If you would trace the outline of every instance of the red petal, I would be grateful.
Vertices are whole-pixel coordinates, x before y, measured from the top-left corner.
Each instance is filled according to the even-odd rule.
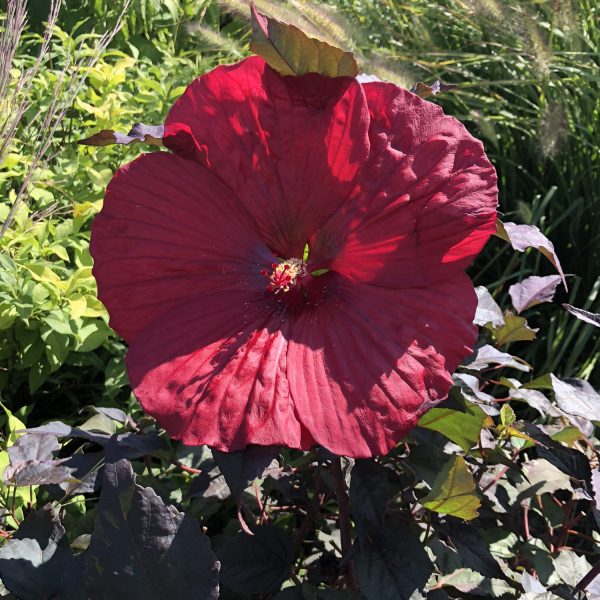
[[[301,257],[308,238],[345,200],[354,187],[357,174],[368,153],[368,112],[362,87],[352,78],[331,78],[312,73],[301,77],[281,77],[258,57],[251,57],[235,65],[220,67],[194,81],[172,108],[166,120],[164,143],[173,151],[206,164],[223,180],[256,220],[264,240],[277,255],[287,258]]]
[[[471,323],[477,300],[471,282],[463,273],[433,288],[395,290],[341,280],[330,289],[331,296],[318,308],[302,312],[293,327],[287,358],[287,372],[292,400],[304,425],[317,442],[337,454],[360,457],[387,453],[401,437],[414,427],[420,415],[445,397],[451,384],[450,374],[469,351],[476,338],[476,330]]]
[[[471,321],[477,300],[469,279],[463,274],[438,286],[437,290],[405,289],[399,299],[397,291],[352,283],[335,276],[324,303],[297,313],[273,314],[262,298],[222,291],[205,294],[200,305],[192,301],[158,320],[133,340],[126,360],[135,394],[146,411],[158,420],[171,436],[192,445],[205,444],[230,452],[250,444],[277,445],[306,449],[317,443],[338,454],[360,457],[385,453],[415,425],[418,416],[445,396],[451,383],[449,373],[468,352],[476,336]]]
[[[232,289],[241,294],[245,288],[264,289],[264,278],[260,274],[257,264],[271,264],[273,257],[261,240],[252,221],[236,203],[229,190],[209,171],[197,164],[165,152],[144,155],[119,170],[107,188],[103,209],[93,223],[90,250],[94,260],[94,272],[98,285],[100,298],[110,313],[112,327],[128,341],[163,314],[213,289]],[[204,306],[198,302],[198,311]]]
[[[442,280],[467,267],[495,229],[497,198],[496,173],[485,154],[481,142],[472,137],[455,118],[444,115],[441,108],[391,84],[377,82],[364,85],[371,116],[371,155],[363,170],[354,196],[313,239],[313,250],[321,262],[353,279],[397,288],[423,286]]]
[[[216,292],[202,298],[201,304],[191,303],[168,315],[140,334],[131,345],[126,361],[135,394],[146,411],[157,419],[170,435],[190,445],[206,444],[225,451],[241,449],[249,444],[278,445],[308,449],[315,443],[299,421],[290,399],[286,374],[287,322],[276,316],[269,316],[262,300],[227,292]]]

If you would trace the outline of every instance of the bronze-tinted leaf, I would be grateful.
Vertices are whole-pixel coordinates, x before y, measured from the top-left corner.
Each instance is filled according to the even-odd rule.
[[[441,80],[437,80],[430,85],[422,82],[417,82],[409,91],[424,99],[433,95],[438,95],[445,92],[450,91],[458,87],[456,84],[444,84]]]
[[[500,327],[490,328],[495,341],[498,346],[518,341],[530,341],[535,339],[538,329],[534,329],[529,327],[525,318],[516,316],[509,312],[505,313],[505,324]]]
[[[250,46],[251,51],[263,57],[268,64],[282,75],[300,75],[308,73],[317,73],[332,77],[346,76],[355,77],[358,73],[358,66],[352,53],[344,51],[319,40],[309,37],[295,26],[283,23],[259,13],[253,4],[251,8],[252,26],[252,38]]]
[[[133,469],[126,459],[105,466],[103,486],[95,517],[95,527],[85,558],[85,584],[88,597],[99,600],[119,598],[169,598],[173,600],[215,600],[218,596],[218,578],[219,564],[212,552],[208,537],[202,533],[199,522],[192,516],[181,513],[173,506],[167,504],[150,488],[135,484]]]
[[[475,483],[463,457],[455,454],[446,464],[437,477],[430,492],[421,500],[421,504],[426,508],[433,511],[458,517],[467,520],[475,519],[478,515],[478,509],[482,503],[476,493]]]
[[[516,284],[510,285],[509,292],[514,308],[520,313],[528,308],[541,303],[552,301],[557,287],[561,281],[560,275],[541,276],[531,276]]]
[[[141,123],[135,123],[127,134],[118,133],[113,130],[102,130],[87,138],[78,141],[77,143],[81,145],[96,146],[106,146],[115,144],[128,145],[135,143],[145,143],[156,146],[163,146],[162,138],[164,133],[164,128],[161,124],[160,126],[145,125]]]
[[[548,258],[560,275],[565,289],[567,289],[565,277],[558,257],[554,249],[552,242],[535,226],[522,224],[518,224],[511,222],[503,222],[497,219],[497,228],[496,235],[502,239],[509,242],[514,249],[519,252],[523,252],[529,248],[535,248]]]

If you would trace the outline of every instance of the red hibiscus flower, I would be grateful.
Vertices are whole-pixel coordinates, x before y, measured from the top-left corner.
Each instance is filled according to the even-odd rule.
[[[256,56],[232,66],[220,67],[194,81],[170,111],[165,126],[165,145],[172,151],[147,154],[118,170],[108,187],[103,208],[93,224],[91,247],[100,297],[109,311],[112,326],[130,344],[126,363],[135,394],[143,406],[174,438],[231,452],[249,444],[284,445],[305,450],[318,443],[336,454],[363,457],[385,453],[416,424],[419,415],[448,395],[450,375],[477,339],[472,321],[477,301],[473,286],[464,271],[495,229],[497,197],[496,175],[481,146],[456,119],[445,115],[439,107],[393,85],[380,82],[361,84],[351,78],[329,78],[315,74],[282,78]]]

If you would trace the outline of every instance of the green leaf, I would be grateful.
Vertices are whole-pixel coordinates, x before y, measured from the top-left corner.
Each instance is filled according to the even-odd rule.
[[[516,416],[513,410],[507,402],[502,407],[500,411],[500,416],[501,422],[503,426],[509,426],[513,424],[516,420]]]
[[[535,339],[538,329],[533,329],[528,327],[526,319],[522,317],[516,316],[509,312],[505,313],[505,324],[497,328],[492,327],[490,328],[495,341],[498,346],[518,341],[530,341]]]
[[[445,465],[437,477],[429,494],[421,499],[421,504],[428,509],[442,514],[446,514],[469,520],[476,518],[478,514],[478,509],[481,503],[476,493],[475,483],[463,457],[455,454]]]
[[[358,73],[358,67],[353,54],[332,46],[322,41],[309,37],[295,26],[283,23],[259,13],[252,4],[251,10],[252,28],[251,51],[263,57],[268,64],[282,75],[300,75],[312,72],[332,77],[346,76],[355,78]]]
[[[11,327],[18,316],[18,312],[16,308],[11,304],[7,303],[0,303],[0,330],[6,330]]]
[[[546,373],[522,385],[523,388],[532,389],[540,389],[553,390],[552,375],[551,373]]]
[[[21,420],[14,416],[12,412],[2,403],[0,401],[0,407],[4,410],[6,417],[5,435],[6,443],[6,447],[11,447],[22,434],[16,432],[20,430],[24,430],[26,426]]]
[[[95,320],[86,322],[78,329],[77,334],[78,344],[76,347],[76,352],[89,352],[96,349],[104,343],[111,333],[111,330],[102,319],[95,319]]]
[[[38,362],[34,363],[29,371],[28,380],[30,392],[33,394],[41,387],[48,377],[50,373],[50,365],[44,360],[39,360]]]
[[[434,408],[430,410],[421,417],[418,423],[419,426],[428,429],[441,433],[460,446],[462,450],[466,453],[478,442],[480,433],[487,416],[485,412],[479,407],[473,404],[468,403],[466,406],[466,412],[450,409],[442,408]]]
[[[57,334],[56,332],[50,332],[45,341],[46,345],[45,352],[51,372],[56,371],[64,362],[69,354],[69,350],[70,342],[69,337]]]
[[[59,334],[68,336],[74,334],[69,321],[68,315],[62,311],[57,309],[50,312],[44,319],[45,323],[56,332]]]

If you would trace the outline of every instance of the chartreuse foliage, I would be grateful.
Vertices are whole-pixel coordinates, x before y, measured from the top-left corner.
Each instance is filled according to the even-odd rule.
[[[478,285],[480,333],[476,353],[459,368],[449,399],[423,416],[415,430],[387,456],[369,460],[342,460],[318,449],[305,454],[280,448],[252,448],[228,455],[172,442],[132,402],[122,362],[124,346],[110,330],[104,309],[97,301],[88,248],[90,221],[100,207],[104,189],[115,168],[138,152],[123,144],[99,149],[74,144],[99,130],[126,132],[137,122],[158,125],[189,80],[217,64],[240,59],[251,34],[250,16],[244,3],[197,0],[147,0],[131,3],[121,32],[90,73],[61,127],[55,132],[50,162],[38,173],[13,224],[0,239],[0,378],[2,441],[0,452],[0,576],[6,598],[197,598],[305,600],[456,598],[572,599],[598,596],[600,480],[594,424],[600,421],[600,396],[585,378],[597,374],[598,330],[598,169],[598,25],[592,2],[381,2],[338,0],[342,13],[320,3],[257,2],[258,9],[280,22],[295,21],[304,31],[357,54],[361,70],[411,84],[441,78],[460,87],[433,100],[480,132],[499,172],[505,221],[537,226],[539,230],[505,228],[473,271]],[[80,44],[89,47],[93,28],[107,29],[121,11],[118,3],[84,1],[65,6],[51,45],[52,60],[38,75],[29,108],[0,170],[0,221],[4,220],[35,152],[28,129],[34,113],[47,110],[62,67]],[[46,16],[41,3],[30,2],[30,29],[14,61],[16,70],[31,64],[40,41],[35,35]],[[280,57],[286,46],[266,28],[267,44]],[[560,284],[562,262],[570,292]],[[567,314],[553,299],[572,303]],[[269,21],[280,37],[283,25]]]

